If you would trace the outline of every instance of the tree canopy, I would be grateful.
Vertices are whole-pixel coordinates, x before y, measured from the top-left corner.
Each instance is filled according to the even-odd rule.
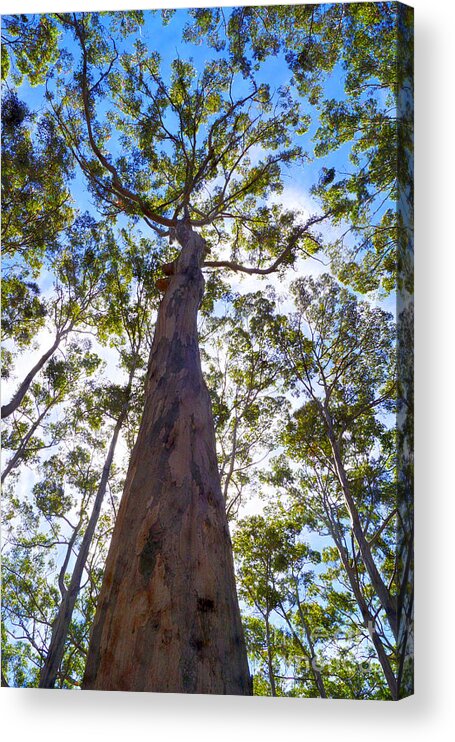
[[[236,598],[229,571],[231,529],[238,592],[253,694],[394,700],[412,693],[412,12],[403,5],[362,3],[3,16],[2,23],[3,378],[3,515],[2,684],[24,687],[88,688],[103,650],[106,591],[117,584],[127,553],[137,559],[134,633],[141,624],[144,579],[166,600],[170,555],[189,554],[181,572],[202,559],[196,542],[212,544],[229,594],[225,602],[208,555],[194,583],[198,596],[180,663],[187,692],[238,692],[200,689],[190,667],[204,661],[219,600],[236,626]],[[143,512],[126,511],[137,490],[146,490],[152,449],[162,467],[166,495],[177,511],[164,512],[164,489],[151,494]],[[185,469],[180,443],[190,449],[191,491],[199,490],[198,506],[179,507]],[[241,654],[244,641],[233,633],[240,659],[224,687],[250,691]],[[118,551],[123,523],[136,528],[122,558]],[[150,626],[165,646],[169,626],[156,617]],[[150,616],[165,614],[150,603]]]

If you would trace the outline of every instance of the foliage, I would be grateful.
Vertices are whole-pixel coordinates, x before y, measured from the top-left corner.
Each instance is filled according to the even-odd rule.
[[[20,14],[11,16],[2,16],[2,50],[1,57],[2,83],[12,73],[13,80],[16,85],[21,83],[24,77],[27,77],[32,85],[42,84],[46,79],[46,75],[51,64],[58,60],[58,39],[59,31],[50,14],[44,14],[40,16]]]
[[[328,247],[333,269],[342,281],[363,292],[382,286],[389,293],[398,281],[412,292],[412,265],[408,255],[412,247],[412,158],[413,136],[412,120],[413,50],[412,43],[413,17],[410,8],[394,3],[342,3],[283,6],[238,7],[227,19],[225,9],[193,9],[194,22],[187,24],[186,35],[189,40],[200,43],[202,31],[216,49],[227,52],[235,65],[248,77],[256,74],[274,57],[284,57],[292,75],[292,84],[301,96],[316,108],[318,124],[314,132],[314,154],[329,164],[322,167],[319,182],[314,184],[312,191],[343,231]],[[337,75],[344,87],[336,97],[326,91],[327,80]],[[396,207],[398,199],[403,203],[401,215]]]
[[[2,236],[4,258],[8,272],[17,266],[32,276],[37,276],[46,252],[56,248],[58,236],[70,225],[73,215],[71,197],[68,188],[68,179],[71,174],[71,159],[53,120],[46,114],[39,117],[22,102],[15,91],[6,90],[2,102]],[[10,258],[13,266],[8,271]]]
[[[205,291],[199,310],[200,350],[214,418],[220,476],[231,527],[249,659],[256,695],[383,699],[405,695],[411,683],[406,655],[411,632],[396,625],[401,607],[409,618],[412,605],[409,553],[412,458],[411,306],[400,306],[398,328],[379,302],[399,284],[404,296],[412,294],[412,17],[395,3],[198,8],[186,12],[183,39],[175,55],[159,39],[178,27],[173,11],[15,15],[2,17],[2,114],[3,370],[9,401],[4,404],[2,678],[19,688],[42,684],[45,667],[57,656],[48,684],[63,688],[80,688],[95,609],[128,461],[139,429],[156,312],[179,253],[178,227],[184,222],[205,239]],[[289,186],[294,180],[308,192],[298,209],[292,207]],[[57,652],[57,628],[64,613],[63,643]],[[320,272],[316,259],[330,267],[331,275],[301,275]]]

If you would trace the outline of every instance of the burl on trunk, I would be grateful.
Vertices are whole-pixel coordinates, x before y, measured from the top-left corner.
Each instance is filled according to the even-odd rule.
[[[204,281],[200,267],[204,256],[205,241],[184,222],[178,222],[177,236],[182,248],[160,306],[150,359],[144,411],[136,444],[132,456],[109,552],[90,643],[83,687],[87,689],[250,695],[251,685],[235,584],[231,544],[217,464],[213,421],[209,395],[202,375],[197,334],[197,314],[204,288]]]

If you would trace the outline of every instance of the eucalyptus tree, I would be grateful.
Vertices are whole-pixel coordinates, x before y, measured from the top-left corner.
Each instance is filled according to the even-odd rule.
[[[25,343],[20,343],[21,323],[15,324],[15,313],[22,314],[22,324],[26,324],[25,337],[26,345],[31,341],[38,327],[43,326],[51,335],[51,342],[21,381],[9,401],[2,405],[1,418],[8,418],[19,409],[23,400],[36,377],[58,350],[77,333],[90,332],[99,318],[101,297],[106,290],[109,273],[109,262],[113,244],[113,233],[101,223],[97,223],[86,214],[76,219],[59,241],[53,257],[48,256],[47,268],[53,272],[54,281],[53,292],[50,297],[45,299],[38,296],[38,289],[30,284],[29,294],[33,295],[32,302],[37,302],[36,313],[39,318],[38,325],[35,317],[27,317],[30,300],[22,290],[24,283],[11,281],[9,287],[15,287],[15,292],[19,297],[20,304],[17,308],[14,302],[5,307],[5,322],[6,338],[16,342],[15,349],[21,351]],[[14,363],[14,353],[10,362]]]
[[[186,38],[198,44],[203,34],[218,51],[226,49],[235,65],[249,74],[255,74],[273,58],[280,58],[288,65],[295,89],[313,109],[317,123],[314,133],[314,154],[321,159],[321,176],[313,191],[325,210],[331,211],[334,223],[339,225],[335,239],[328,245],[333,268],[343,281],[363,292],[381,286],[390,293],[398,282],[407,292],[412,292],[413,134],[413,9],[399,3],[329,3],[239,7],[231,10],[220,8],[197,8],[190,11],[194,20],[186,25]],[[340,83],[336,88],[326,85],[336,75]]]
[[[372,127],[384,113],[381,92],[365,107],[368,86],[376,82],[367,62],[381,51],[376,40],[385,31],[391,51],[381,68],[381,75],[395,58],[394,12],[387,14],[381,3],[375,39],[366,33],[367,18],[357,4],[337,18],[337,7],[233,9],[224,31],[227,48],[212,22],[223,10],[195,11],[200,27],[215,46],[215,53],[195,65],[178,55],[168,66],[137,32],[142,20],[141,13],[46,15],[41,22],[17,16],[7,23],[7,54],[21,74],[41,80],[48,67],[46,97],[52,121],[87,182],[94,205],[114,226],[141,222],[157,236],[149,278],[154,281],[156,268],[162,266],[156,287],[162,294],[148,366],[141,422],[112,539],[87,659],[84,688],[227,693],[249,693],[251,688],[235,587],[230,539],[221,484],[210,399],[201,370],[197,319],[207,308],[216,314],[216,298],[223,274],[270,275],[293,267],[298,257],[320,250],[321,239],[314,231],[328,216],[350,219],[361,238],[344,278],[364,290],[378,284],[380,271],[391,268],[388,239],[396,240],[396,222],[375,223],[370,242],[363,240],[365,221],[370,218],[383,191],[393,200],[395,183],[388,180],[390,157],[382,170],[369,164],[379,163],[389,123],[380,124],[380,147],[370,140]],[[296,142],[309,128],[308,102],[323,120],[317,136],[325,167],[314,189],[326,212],[304,219],[271,203],[282,193],[284,167],[303,166],[308,160]],[[253,397],[254,376],[264,381],[263,402],[277,370],[238,328],[234,327],[233,367],[253,426],[261,419]],[[348,108],[342,115],[353,124],[344,141],[352,143],[354,176],[339,174],[330,159],[341,143],[334,135],[333,106],[325,100],[324,75],[346,63]],[[212,393],[221,433],[229,443],[221,462],[225,491],[235,480],[235,458],[249,464],[249,452],[239,445],[238,399],[227,401],[233,418],[222,420],[225,402]],[[284,55],[294,73],[295,87],[281,86],[272,95],[262,63],[271,51]],[[23,276],[16,296],[41,324],[42,303],[30,280]],[[111,331],[109,323],[120,318],[128,300],[124,293],[112,301],[105,320],[99,312],[89,314],[106,338]],[[116,254],[115,240],[109,241],[102,274],[111,276]],[[36,52],[44,29],[49,29],[51,44],[41,66]],[[359,64],[344,47],[360,34],[362,54]],[[359,255],[381,253],[359,278]],[[338,251],[332,261],[340,276],[346,268],[346,257],[338,264]],[[14,39],[25,39],[24,52],[15,53]],[[371,557],[368,574],[380,586]],[[124,365],[131,369],[132,356],[125,348]],[[199,42],[202,36],[193,29],[186,37]],[[357,145],[357,129],[370,132]],[[305,114],[296,100],[296,92],[305,99]],[[113,288],[104,280],[103,291],[108,297]],[[359,97],[355,91],[355,81],[365,88]],[[203,270],[210,274],[204,294]],[[85,316],[79,315],[76,325],[85,327]],[[136,252],[133,244],[129,254],[133,266]],[[271,343],[276,326],[263,340]],[[369,549],[362,541],[362,559]]]
[[[238,523],[234,538],[235,554],[239,564],[238,576],[241,595],[246,606],[243,616],[248,652],[254,674],[254,692],[258,695],[287,695],[300,697],[345,698],[386,698],[390,696],[380,665],[375,657],[367,627],[363,627],[361,616],[341,565],[335,565],[337,552],[333,547],[324,546],[320,552],[310,547],[309,542],[315,538],[314,523],[308,515],[314,506],[316,498],[308,499],[308,510],[304,509],[297,497],[292,507],[287,499],[284,507],[276,503],[280,490],[275,490],[262,516],[249,516]]]
[[[259,471],[275,446],[284,412],[287,406],[287,400],[279,391],[280,366],[271,357],[267,334],[267,323],[273,312],[273,303],[261,291],[242,295],[233,295],[229,293],[224,302],[225,310],[220,314],[212,315],[203,322],[202,330],[204,375],[210,392],[216,433],[220,477],[228,516],[231,520],[236,516],[243,502],[246,489],[250,492],[257,487]]]
[[[291,138],[296,131],[304,131],[308,124],[285,88],[272,97],[267,84],[237,76],[225,58],[210,59],[199,72],[188,62],[176,57],[167,82],[160,71],[159,56],[138,39],[127,49],[118,35],[112,40],[105,16],[68,14],[58,17],[64,29],[74,35],[76,73],[70,83],[62,76],[55,95],[49,90],[49,101],[66,142],[84,174],[96,202],[110,215],[122,213],[141,219],[162,239],[168,236],[175,244],[171,261],[163,265],[164,278],[157,284],[163,291],[149,363],[144,411],[110,548],[87,663],[84,687],[197,692],[250,693],[250,682],[235,587],[231,548],[218,470],[210,400],[201,372],[196,319],[204,285],[201,267],[263,273],[293,261],[301,245],[315,249],[317,241],[310,228],[324,217],[309,218],[306,222],[278,213],[264,202],[268,194],[281,190],[281,168],[304,157]],[[215,253],[216,245],[232,244],[233,253],[228,260]],[[121,155],[116,155],[116,142],[121,143]]]
[[[335,544],[366,626],[372,626],[371,637],[393,698],[398,698],[397,663],[404,648],[399,643],[401,623],[405,620],[400,597],[405,587],[397,570],[396,534],[398,511],[396,440],[392,422],[396,407],[396,388],[395,327],[390,315],[359,300],[340,286],[329,275],[317,279],[299,279],[295,285],[297,312],[277,333],[278,343],[288,363],[290,383],[306,400],[290,421],[284,440],[288,454],[310,470],[310,480],[301,479],[306,494],[301,497],[309,523],[321,522]],[[305,505],[306,496],[315,502],[315,506]]]
[[[59,580],[60,599],[52,625],[52,631],[40,672],[39,687],[54,687],[64,655],[67,638],[85,570],[104,501],[119,436],[127,414],[135,368],[130,370],[127,384],[125,388],[106,389],[106,401],[110,400],[110,408],[107,412],[108,416],[113,418],[114,425],[99,476],[100,462],[96,464],[95,475],[90,478],[93,484],[90,493],[92,502],[90,514],[87,518],[88,501],[82,496],[78,521],[69,540],[65,559],[60,571]],[[69,561],[74,553],[75,559],[69,579],[65,581]],[[76,459],[84,460],[84,451],[75,451]],[[53,486],[52,478],[48,477],[46,484]],[[98,406],[104,406],[98,394]]]
[[[12,416],[9,425],[4,427],[2,434],[2,449],[12,453],[1,474],[1,483],[24,463],[37,463],[42,452],[56,446],[68,432],[65,420],[50,416],[52,412],[56,412],[64,401],[68,398],[75,400],[75,394],[100,365],[100,358],[91,351],[89,341],[69,343],[63,355],[59,358],[52,358],[42,373],[30,385],[18,413]]]
[[[272,641],[272,635],[278,633],[272,619],[274,613],[281,618],[308,664],[316,691],[314,695],[327,696],[315,649],[315,642],[309,622],[305,616],[306,608],[301,600],[299,583],[312,581],[313,575],[310,567],[320,562],[320,554],[312,549],[300,538],[301,528],[297,521],[285,516],[276,511],[268,512],[267,516],[251,516],[239,522],[235,533],[234,542],[235,553],[239,561],[239,573],[240,594],[248,604],[253,606],[263,620],[268,682],[271,696],[277,696],[276,676],[280,676],[280,653],[276,652],[276,641]],[[295,607],[301,626],[297,627],[293,613]]]
[[[22,662],[24,677],[20,685],[36,686],[40,685],[40,675],[48,657],[56,627],[56,612],[71,588],[71,569],[81,543],[84,539],[88,523],[88,509],[96,496],[99,479],[100,462],[107,437],[99,430],[94,434],[85,421],[84,426],[72,427],[72,440],[40,464],[42,478],[34,485],[31,499],[15,495],[5,496],[5,519],[3,553],[2,559],[4,572],[2,610],[3,623],[11,644],[18,650],[21,646],[25,652]],[[80,683],[84,659],[84,641],[77,652],[82,663],[78,677],[74,672],[75,662],[65,661],[65,674],[59,669],[57,681],[60,687]],[[69,626],[70,635],[65,647],[65,655],[73,654],[74,648],[72,633]],[[3,670],[7,678],[11,676],[12,669],[6,657]],[[72,671],[68,677],[68,664],[72,665]]]
[[[14,89],[7,89],[2,98],[2,249],[5,262],[4,271],[7,275],[20,269],[35,277],[42,264],[47,252],[56,248],[58,236],[72,223],[74,216],[74,207],[69,188],[69,181],[72,174],[71,156],[49,113],[35,113],[21,100]]]
[[[38,278],[43,265],[57,248],[58,240],[74,219],[74,211],[68,187],[68,181],[71,171],[71,159],[62,139],[57,133],[55,123],[48,116],[30,111],[14,90],[7,88],[2,98],[2,290],[3,305],[2,340],[11,342],[3,350],[3,376],[10,374],[14,353],[10,345],[19,350],[29,346],[37,333],[46,323],[46,306],[40,294]]]
[[[341,679],[346,640],[350,641],[349,673],[355,665],[366,681],[370,680],[370,669],[375,677],[374,683],[379,685],[380,697],[397,699],[399,693],[406,695],[409,687],[403,686],[400,690],[399,673],[401,645],[393,636],[360,554],[342,492],[332,466],[319,447],[321,440],[318,433],[318,443],[301,419],[298,426],[289,425],[289,441],[295,435],[295,444],[288,449],[291,460],[298,463],[297,471],[292,471],[283,460],[275,462],[273,474],[265,474],[264,479],[270,485],[273,481],[287,506],[294,509],[298,521],[305,523],[305,531],[334,545],[322,549],[322,558],[327,570],[317,574],[318,593],[324,601],[326,614],[333,614],[338,626],[338,641],[332,643],[341,662],[336,674]],[[396,488],[393,484],[390,460],[393,454],[389,439],[388,450],[374,461],[365,453],[350,456],[357,459],[357,465],[349,469],[349,477],[374,557],[387,581],[392,580],[397,564],[396,535]],[[342,685],[331,684],[330,693],[337,697],[343,697]],[[393,602],[397,602],[395,593],[392,589]],[[361,687],[356,692],[364,693]]]
[[[40,674],[39,687],[54,687],[65,652],[65,648],[84,573],[87,569],[87,564],[106,494],[119,438],[132,407],[137,389],[136,378],[140,370],[144,370],[143,356],[149,345],[149,328],[156,295],[153,279],[154,273],[153,246],[144,241],[135,247],[133,256],[131,252],[131,236],[123,235],[127,245],[125,250],[112,250],[110,254],[111,270],[108,276],[108,307],[99,319],[97,336],[118,350],[120,365],[127,378],[124,386],[111,384],[105,388],[93,390],[81,408],[81,423],[91,415],[95,426],[98,418],[104,415],[112,419],[110,439],[94,495],[90,515],[86,517],[87,505],[83,506],[82,515],[87,518],[84,524],[80,518],[78,526],[73,532],[74,542],[83,525],[83,533],[76,549],[72,543],[60,575],[65,575],[71,551],[75,552],[75,562],[66,585],[63,578],[59,580],[61,598],[52,627],[52,633]]]

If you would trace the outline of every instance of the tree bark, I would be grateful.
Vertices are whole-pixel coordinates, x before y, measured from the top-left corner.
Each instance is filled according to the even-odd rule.
[[[44,410],[35,421],[21,441],[16,451],[7,463],[4,470],[1,475],[1,484],[3,484],[5,480],[14,469],[18,466],[24,455],[28,443],[49,411],[49,405]]]
[[[272,653],[270,632],[269,613],[268,609],[267,609],[264,617],[265,621],[266,634],[267,654],[267,663],[269,679],[271,689],[271,693],[272,697],[276,697],[276,686],[273,665],[273,660]]]
[[[295,584],[296,593],[295,595],[297,608],[307,640],[309,649],[311,664],[311,668],[315,682],[319,691],[321,698],[327,698],[324,681],[322,675],[318,666],[314,643],[312,637],[309,625],[305,617],[300,600],[297,581]]]
[[[344,567],[355,598],[363,619],[365,626],[369,632],[371,640],[374,646],[393,700],[398,700],[398,689],[397,680],[393,671],[388,655],[378,634],[375,629],[375,622],[374,617],[369,609],[357,578],[350,563],[348,555],[343,545],[334,530],[332,529],[331,533],[336,545],[342,563]]]
[[[368,542],[361,524],[358,510],[354,502],[341,456],[339,446],[334,433],[331,417],[327,411],[323,408],[323,415],[327,425],[329,440],[333,456],[333,462],[351,520],[353,533],[359,547],[363,562],[367,571],[376,594],[386,614],[392,632],[396,640],[398,633],[397,608],[396,599],[392,597],[389,590],[385,584],[376,565]]]
[[[179,222],[176,232],[182,249],[159,309],[150,359],[144,411],[136,444],[134,448],[109,552],[89,648],[83,688],[89,689],[250,695],[251,684],[236,592],[231,544],[217,464],[214,429],[209,394],[202,376],[197,333],[197,314],[205,283],[200,268],[205,252],[205,241],[184,222]]]
[[[299,636],[296,632],[287,612],[281,602],[280,605],[281,613],[296,642],[299,646],[304,656],[309,662],[310,668],[321,698],[328,698],[322,676],[317,664],[315,651],[311,636],[307,622],[303,618],[298,595],[297,594],[298,608],[301,618],[309,646],[309,651],[305,646]]]
[[[64,332],[58,333],[52,345],[40,358],[31,370],[26,376],[20,385],[10,402],[1,407],[1,420],[9,416],[18,408],[35,377],[55,351],[59,345],[63,336],[67,334],[68,330]]]
[[[57,677],[64,653],[66,641],[75,605],[80,588],[83,574],[104,498],[118,438],[127,414],[128,403],[126,402],[117,420],[101,476],[93,507],[79,550],[68,588],[62,596],[55,621],[53,622],[51,640],[45,661],[40,671],[39,688],[53,688]]]

